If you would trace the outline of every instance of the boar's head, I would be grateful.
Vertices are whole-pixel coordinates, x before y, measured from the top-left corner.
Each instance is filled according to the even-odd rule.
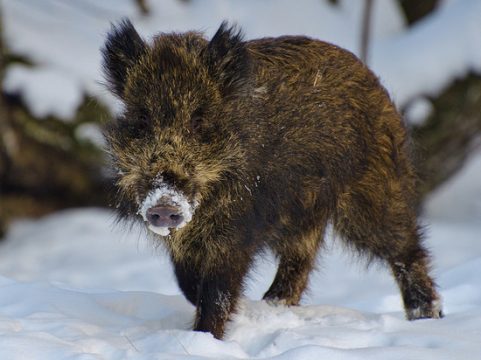
[[[235,113],[240,99],[249,91],[251,69],[248,52],[239,32],[223,23],[210,42],[204,39],[201,34],[195,32],[163,34],[156,36],[151,43],[144,42],[128,19],[113,27],[102,50],[104,73],[108,87],[123,103],[123,111],[107,125],[105,132],[109,153],[118,172],[116,181],[118,197],[117,206],[122,217],[132,217],[145,220],[151,230],[161,235],[168,235],[172,229],[181,228],[190,221],[196,207],[223,182],[233,178],[241,171],[243,162],[242,149],[236,129],[229,121],[230,114]]]

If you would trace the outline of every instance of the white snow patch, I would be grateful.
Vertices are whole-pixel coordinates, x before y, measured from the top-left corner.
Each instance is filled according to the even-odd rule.
[[[39,118],[43,118],[49,115],[53,115],[64,120],[74,119],[75,113],[83,98],[83,94],[78,83],[74,81],[63,72],[56,68],[46,67],[28,67],[21,65],[13,65],[8,68],[3,84],[3,90],[8,93],[19,93],[33,115]]]
[[[158,227],[151,224],[148,224],[148,229],[157,234],[163,236],[168,236],[170,233],[170,231],[168,227]]]
[[[75,136],[79,139],[86,140],[99,147],[102,148],[106,146],[105,138],[102,133],[98,125],[91,123],[84,123],[76,127],[75,132]]]
[[[406,118],[409,123],[420,126],[424,123],[426,119],[430,116],[434,108],[430,100],[423,97],[419,97],[409,104],[406,110],[405,115]]]

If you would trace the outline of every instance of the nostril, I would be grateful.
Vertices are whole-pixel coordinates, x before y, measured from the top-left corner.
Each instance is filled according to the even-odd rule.
[[[151,219],[154,221],[158,220],[160,217],[160,215],[153,213],[155,214],[150,214]]]
[[[181,224],[183,222],[184,218],[181,214],[176,213],[169,215],[169,218],[173,226],[177,226]]]
[[[178,221],[179,220],[181,216],[177,214],[171,214],[170,217],[170,219],[174,221]]]
[[[147,219],[151,224],[156,226],[161,220],[160,217],[161,219],[160,215],[154,212],[150,212],[150,210],[147,214]]]

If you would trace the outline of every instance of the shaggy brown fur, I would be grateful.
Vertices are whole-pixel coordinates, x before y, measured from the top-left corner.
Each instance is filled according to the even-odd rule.
[[[217,339],[223,336],[226,322],[236,307],[244,277],[256,255],[266,247],[272,248],[280,260],[277,276],[263,298],[291,305],[298,304],[329,221],[348,244],[370,258],[382,260],[389,265],[400,288],[408,319],[439,318],[441,314],[438,296],[428,270],[429,256],[422,245],[414,207],[416,179],[410,160],[405,126],[388,95],[374,74],[351,53],[336,46],[306,37],[292,36],[243,41],[239,32],[223,23],[210,42],[196,32],[160,34],[149,45],[141,39],[129,21],[112,28],[103,51],[105,73],[111,89],[125,104],[125,113],[109,125],[106,134],[119,175],[117,182],[120,215],[140,218],[137,214],[141,202],[153,189],[159,176],[192,201],[199,203],[191,222],[162,239],[169,250],[180,288],[197,309],[194,330],[211,332]]]

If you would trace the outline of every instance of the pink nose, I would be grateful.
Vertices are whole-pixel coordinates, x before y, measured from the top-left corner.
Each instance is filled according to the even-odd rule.
[[[146,215],[148,222],[152,225],[156,227],[165,227],[172,228],[178,226],[183,221],[183,217],[180,212],[179,208],[172,206],[156,206],[148,209]]]

